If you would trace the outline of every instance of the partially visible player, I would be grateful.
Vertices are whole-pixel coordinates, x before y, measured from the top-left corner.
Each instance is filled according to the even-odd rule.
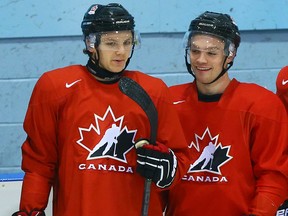
[[[286,66],[285,66],[280,70],[276,79],[276,93],[279,97],[285,106],[288,115],[288,65]],[[288,198],[280,207],[277,212],[277,216],[284,216],[288,215]]]
[[[53,187],[53,216],[131,216],[140,215],[142,207],[143,189],[145,178],[152,179],[151,196],[149,216],[161,216],[164,209],[164,200],[159,192],[174,185],[179,181],[186,171],[188,164],[188,149],[178,117],[172,103],[168,88],[162,80],[147,75],[138,71],[125,70],[127,66],[135,48],[139,45],[139,35],[134,29],[134,17],[120,4],[112,3],[107,5],[93,4],[86,12],[81,25],[84,37],[85,51],[89,58],[87,65],[73,65],[57,69],[44,73],[37,82],[30,100],[24,123],[24,128],[28,136],[22,147],[22,168],[25,173],[23,182],[20,206],[20,211],[13,215],[18,216],[42,216],[47,205],[50,191]],[[147,145],[135,149],[139,140],[146,139],[148,144],[151,132],[148,116],[137,103],[120,90],[119,83],[123,79],[133,80],[145,90],[155,105],[158,113],[158,127],[155,146]]]
[[[256,84],[239,82],[235,79],[230,79],[228,71],[233,64],[240,42],[240,34],[237,25],[229,15],[207,11],[191,21],[189,29],[184,38],[186,66],[189,72],[194,78],[193,82],[170,87],[176,109],[177,109],[191,153],[190,168],[180,183],[170,190],[166,216],[210,216],[214,215],[221,216],[275,216],[277,209],[287,196],[288,169],[287,128],[287,115],[283,105],[274,93]]]
[[[276,93],[282,101],[286,108],[287,114],[288,112],[288,66],[284,66],[279,72],[276,81]]]

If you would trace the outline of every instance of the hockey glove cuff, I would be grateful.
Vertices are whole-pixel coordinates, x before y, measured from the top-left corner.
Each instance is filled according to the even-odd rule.
[[[29,214],[25,211],[19,211],[12,214],[12,216],[45,216],[45,212],[43,211],[34,210],[29,213],[31,214]]]
[[[157,142],[156,145],[149,144],[148,140],[140,140],[135,144],[137,156],[137,164],[136,171],[142,176],[153,181],[159,188],[165,188],[171,185],[174,179],[176,174],[177,164],[177,159],[173,151],[163,144]]]

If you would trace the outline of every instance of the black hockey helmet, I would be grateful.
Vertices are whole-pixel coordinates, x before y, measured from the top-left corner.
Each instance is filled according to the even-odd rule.
[[[114,31],[134,30],[134,18],[121,4],[115,3],[111,3],[107,5],[94,4],[91,6],[89,8],[85,14],[83,20],[81,24],[82,31],[85,36],[89,35],[91,33]]]
[[[134,18],[121,4],[115,3],[111,3],[106,5],[96,4],[91,5],[88,9],[83,18],[81,25],[82,30],[86,47],[83,51],[84,53],[89,55],[89,60],[87,64],[88,71],[94,75],[104,80],[109,81],[114,81],[120,79],[122,73],[128,65],[135,49],[140,47],[141,40],[139,32],[134,30],[135,25]],[[103,35],[107,35],[112,32],[117,34],[122,31],[131,31],[133,42],[131,49],[130,56],[127,60],[125,66],[122,71],[115,73],[103,68],[99,64],[99,60],[101,56],[98,48],[101,42],[101,38]],[[90,48],[96,49],[97,55],[93,56],[93,54],[90,50]]]
[[[208,34],[214,36],[222,38],[220,39],[228,40],[234,43],[236,49],[239,47],[241,39],[240,37],[240,33],[237,25],[231,17],[227,14],[218,13],[214,12],[206,11],[199,16],[195,19],[191,21],[189,28],[189,30],[191,33],[190,37],[194,34],[200,33],[203,34]]]
[[[190,25],[188,30],[184,36],[183,40],[183,44],[185,48],[185,61],[188,72],[195,78],[195,76],[191,68],[191,65],[189,59],[189,53],[191,42],[191,37],[198,34],[211,35],[223,40],[224,44],[225,62],[227,58],[231,55],[231,56],[236,55],[237,49],[239,47],[241,39],[239,30],[237,25],[234,21],[230,15],[221,13],[206,11],[191,21]],[[232,67],[234,61],[230,61],[227,68],[223,68],[221,72],[216,79],[211,82],[212,83],[216,81],[228,71],[228,69]]]

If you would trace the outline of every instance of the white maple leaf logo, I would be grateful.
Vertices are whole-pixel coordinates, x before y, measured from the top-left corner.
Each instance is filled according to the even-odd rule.
[[[199,153],[198,157],[194,162],[193,164],[190,164],[190,167],[188,173],[195,172],[203,172],[203,171],[221,175],[222,174],[220,168],[222,166],[232,159],[233,157],[229,155],[229,153],[231,146],[223,146],[221,142],[218,143],[219,135],[219,134],[212,136],[208,127],[207,127],[201,137],[197,134],[195,134],[195,143],[193,140],[189,146],[189,148],[195,148]]]
[[[87,127],[79,127],[80,138],[76,143],[88,151],[88,155],[87,160],[97,159],[102,158],[110,158],[127,163],[126,155],[134,146],[134,140],[137,130],[130,130],[125,126],[122,125],[124,116],[116,118],[110,106],[109,106],[106,111],[103,117],[94,114],[95,121]]]

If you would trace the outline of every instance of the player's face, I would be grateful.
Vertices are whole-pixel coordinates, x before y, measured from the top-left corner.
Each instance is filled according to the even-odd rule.
[[[106,33],[101,35],[101,38],[100,43],[97,49],[98,49],[99,53],[99,63],[100,67],[101,67],[112,72],[118,72],[122,71],[126,64],[127,60],[130,56],[133,44],[133,39],[131,31],[114,31],[116,32],[112,32]]]
[[[222,72],[223,66],[224,61],[225,61],[224,42],[218,38],[212,36],[206,35],[195,35],[191,38],[190,53],[190,58],[191,68],[195,76],[197,81],[204,84],[207,84],[213,81]],[[227,63],[226,61],[223,67],[227,67]]]

